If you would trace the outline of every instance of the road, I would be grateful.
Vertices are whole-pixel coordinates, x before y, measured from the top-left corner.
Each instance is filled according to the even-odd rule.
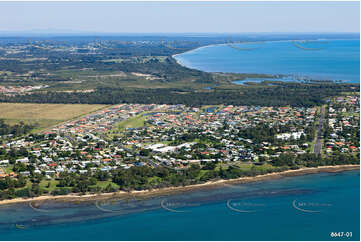
[[[64,135],[64,138],[68,139],[70,142],[70,143],[75,144],[76,143],[74,139],[68,135]]]
[[[316,140],[314,147],[314,153],[317,155],[319,155],[321,151],[322,147],[322,141],[321,143],[322,135],[322,131],[324,119],[325,112],[325,108],[323,106],[321,109],[320,119],[319,120],[319,124],[317,129],[317,133]]]

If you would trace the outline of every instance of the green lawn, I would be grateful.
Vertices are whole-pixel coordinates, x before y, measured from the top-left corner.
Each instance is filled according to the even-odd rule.
[[[157,184],[163,181],[162,180],[160,177],[150,177],[149,179],[148,177],[147,183],[150,184]]]
[[[244,171],[248,171],[252,169],[252,168],[256,170],[266,170],[268,168],[272,168],[273,166],[269,164],[265,163],[263,165],[257,166],[253,164],[249,163],[245,163],[241,161],[239,161],[232,164],[235,165],[240,169]],[[231,164],[218,164],[217,168],[216,168],[218,171],[221,165],[223,169],[227,169]]]
[[[28,188],[30,189],[32,185],[32,183],[29,179],[28,181],[27,179],[26,184],[24,187],[16,188],[14,189],[16,190],[20,190]]]
[[[56,187],[59,183],[58,181],[54,179],[52,180],[44,180],[44,179],[40,182],[39,187],[42,189],[49,191],[53,191],[58,187]],[[51,184],[49,185],[51,186],[47,187],[49,183]]]
[[[113,185],[111,186],[117,189],[119,189],[119,185],[116,184],[111,181],[97,181],[97,184],[93,186],[97,186],[103,189],[105,189],[109,184]]]
[[[200,180],[201,177],[205,175],[208,171],[206,170],[200,170],[200,171],[196,178],[198,180]]]
[[[39,184],[40,189],[44,191],[51,192],[60,187],[56,187],[59,183],[60,182],[54,179],[50,180],[43,179]],[[98,181],[96,185],[90,186],[91,187],[95,187],[97,186],[103,189],[106,188],[110,183],[115,189],[119,189],[119,185],[116,184],[111,181]],[[26,186],[21,188],[16,188],[16,190],[19,190],[27,188],[31,189],[32,185],[32,182],[29,180],[27,180]],[[72,188],[70,187],[66,187],[70,189]],[[51,185],[48,187],[49,183]]]
[[[13,172],[12,168],[13,170],[13,165],[9,166],[8,165],[5,169],[5,171],[8,175],[10,172]]]
[[[138,115],[125,120],[121,122],[116,125],[116,129],[121,130],[123,130],[127,128],[136,128],[141,127],[145,125],[144,123],[146,119],[146,116],[143,116],[144,113],[142,113]]]

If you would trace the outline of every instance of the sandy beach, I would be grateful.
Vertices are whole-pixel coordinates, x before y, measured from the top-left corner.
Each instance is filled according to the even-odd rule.
[[[70,202],[78,202],[87,201],[104,200],[112,198],[131,196],[140,197],[145,197],[167,195],[194,190],[205,189],[215,187],[223,186],[227,184],[240,184],[260,181],[272,179],[277,179],[285,177],[296,176],[319,173],[322,172],[340,172],[350,170],[359,170],[361,165],[357,165],[346,165],[326,166],[307,168],[303,168],[296,170],[290,170],[279,172],[265,174],[252,177],[242,177],[234,179],[210,181],[205,183],[179,187],[170,187],[158,189],[126,192],[127,191],[120,191],[112,193],[92,194],[81,195],[77,194],[62,195],[56,196],[47,195],[31,198],[18,198],[0,201],[0,205],[29,202],[34,202],[48,200]]]

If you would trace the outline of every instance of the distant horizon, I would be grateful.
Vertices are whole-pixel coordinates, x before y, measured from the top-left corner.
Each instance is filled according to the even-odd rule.
[[[38,36],[60,36],[64,35],[71,36],[86,36],[93,35],[116,36],[122,36],[126,35],[130,36],[135,35],[150,35],[148,36],[157,35],[190,35],[188,36],[197,35],[201,36],[210,35],[245,35],[250,34],[263,35],[265,34],[270,35],[274,34],[287,35],[312,34],[331,34],[344,35],[349,34],[356,35],[360,35],[360,32],[324,32],[320,31],[316,32],[271,32],[273,31],[267,32],[108,32],[74,31],[63,31],[65,32],[57,31],[44,32],[40,31],[0,31],[0,37],[3,35],[7,35],[10,37],[14,36],[15,37],[20,37],[29,35]]]
[[[360,33],[360,2],[315,2],[309,1],[285,2],[236,1],[230,2],[177,2],[173,1],[155,2],[151,1],[141,2],[98,2],[94,1],[86,2],[29,2],[0,2],[0,8],[3,12],[0,16],[0,32],[20,32],[75,33],[100,33],[104,34],[117,33],[198,33],[289,33],[293,32],[302,33]]]

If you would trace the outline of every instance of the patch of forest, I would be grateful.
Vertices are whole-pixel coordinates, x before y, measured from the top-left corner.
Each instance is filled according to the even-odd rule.
[[[0,119],[0,136],[4,135],[8,135],[10,134],[16,136],[23,135],[27,133],[32,130],[35,126],[34,125],[26,124],[22,122],[12,125],[5,123],[6,122],[2,119]]]
[[[130,89],[122,88],[98,88],[93,92],[84,93],[50,92],[35,93],[23,95],[12,96],[0,95],[0,102],[40,103],[63,103],[104,104],[134,103],[145,104],[184,104],[189,106],[216,105],[220,104],[241,106],[244,105],[267,106],[283,106],[306,107],[318,106],[324,104],[327,98],[339,95],[344,92],[359,92],[359,85],[353,84],[317,83],[306,84],[304,83],[277,83],[272,86],[262,86],[254,88],[214,89],[207,91],[199,91],[188,88],[158,88],[153,89],[137,88]]]

